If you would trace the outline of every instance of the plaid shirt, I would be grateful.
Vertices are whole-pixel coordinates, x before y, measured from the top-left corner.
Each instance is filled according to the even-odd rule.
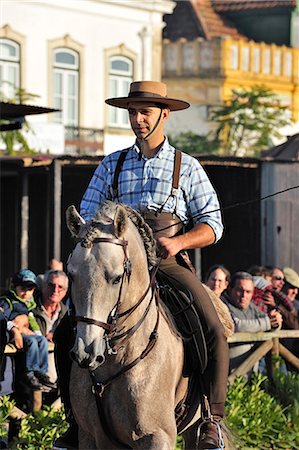
[[[256,287],[254,288],[254,292],[252,300],[255,305],[262,311],[266,313],[274,307],[272,307],[264,303],[263,298],[264,292],[268,291],[273,295],[275,302],[276,306],[278,307],[281,305],[285,307],[287,311],[291,311],[293,310],[293,306],[292,302],[287,296],[287,295],[282,292],[275,291],[272,287],[273,286],[270,286],[265,289],[261,289]]]
[[[118,183],[118,201],[139,211],[150,210],[158,211],[163,206],[163,212],[175,213],[186,225],[191,219],[196,224],[205,222],[213,228],[217,242],[221,237],[223,232],[223,228],[217,195],[204,170],[197,160],[189,155],[182,153],[179,187],[176,194],[171,196],[175,149],[171,146],[166,138],[163,145],[155,157],[147,159],[144,155],[140,155],[140,151],[136,144],[129,149],[120,173]],[[83,197],[80,208],[81,215],[86,220],[90,220],[99,206],[106,200],[113,200],[112,184],[116,166],[121,151],[116,151],[105,157],[102,162],[97,168]]]

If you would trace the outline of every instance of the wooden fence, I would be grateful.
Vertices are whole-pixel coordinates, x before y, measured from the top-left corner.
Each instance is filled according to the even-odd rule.
[[[270,378],[273,367],[272,358],[275,355],[279,355],[289,362],[299,371],[299,359],[294,356],[287,348],[283,346],[279,340],[283,338],[299,338],[299,330],[278,330],[280,331],[268,332],[259,332],[255,333],[245,332],[238,332],[228,339],[228,343],[238,343],[261,342],[261,345],[258,346],[255,351],[250,354],[247,359],[240,364],[229,376],[229,382],[232,383],[234,379],[238,376],[244,375],[254,367],[257,362],[265,356],[267,360],[268,375]]]
[[[272,355],[280,355],[292,364],[299,372],[299,359],[294,356],[290,351],[283,346],[279,340],[283,338],[299,338],[299,330],[281,330],[274,332],[266,332],[250,333],[248,332],[236,333],[228,339],[228,343],[239,343],[260,342],[261,344],[251,353],[247,359],[230,374],[228,379],[230,384],[238,376],[244,375],[253,368],[258,361],[265,356],[267,361],[268,376],[271,376],[271,371],[273,367]],[[33,410],[39,410],[42,406],[42,391],[36,390],[38,391],[32,391],[32,400]],[[5,352],[7,356],[13,356],[17,351],[15,347],[11,344],[7,344]],[[27,414],[16,408],[15,411],[15,416],[22,417]],[[54,352],[54,344],[49,342],[49,352]],[[60,399],[57,399],[54,406],[58,408],[61,404]]]

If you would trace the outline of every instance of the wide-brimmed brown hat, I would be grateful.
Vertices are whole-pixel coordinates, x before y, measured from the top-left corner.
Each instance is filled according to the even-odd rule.
[[[111,98],[104,101],[108,104],[115,107],[127,109],[130,102],[152,102],[156,104],[162,105],[166,105],[171,111],[177,111],[187,109],[190,105],[189,103],[182,100],[167,97],[167,85],[161,82],[149,81],[140,81],[131,83],[130,87],[130,91],[127,97]]]

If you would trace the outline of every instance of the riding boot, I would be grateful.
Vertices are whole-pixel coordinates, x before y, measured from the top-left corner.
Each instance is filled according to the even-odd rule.
[[[72,410],[69,390],[72,361],[69,354],[74,342],[74,333],[71,319],[69,315],[65,315],[59,324],[55,331],[54,337],[55,347],[55,359],[61,398],[64,406],[67,421],[70,425],[66,432],[62,435],[54,442],[54,446],[59,448],[78,449],[78,426],[74,417]]]
[[[212,416],[208,419],[204,420],[200,426],[199,435],[198,445],[197,447],[199,450],[204,449],[224,449],[223,439],[221,431],[221,423],[222,417],[218,416]]]

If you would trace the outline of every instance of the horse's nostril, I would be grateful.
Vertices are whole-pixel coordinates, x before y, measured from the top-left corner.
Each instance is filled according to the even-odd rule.
[[[82,368],[88,368],[90,364],[90,360],[89,359],[85,359],[83,360],[79,362],[78,361],[78,365]]]
[[[76,352],[72,351],[70,351],[70,357],[73,361],[77,361]]]
[[[99,364],[100,365],[104,364],[105,360],[105,356],[103,355],[98,355],[96,359],[96,360]]]

